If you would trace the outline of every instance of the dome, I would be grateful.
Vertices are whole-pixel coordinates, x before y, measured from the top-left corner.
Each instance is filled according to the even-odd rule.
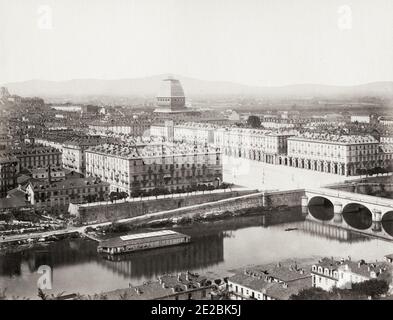
[[[179,80],[169,77],[162,81],[161,87],[159,92],[157,96],[157,104],[158,108],[154,112],[169,112],[185,110],[185,97],[183,89],[181,84]]]
[[[158,94],[157,97],[166,97],[170,98],[171,97],[185,97],[184,92],[181,84],[179,80],[172,78],[168,78],[163,80]]]

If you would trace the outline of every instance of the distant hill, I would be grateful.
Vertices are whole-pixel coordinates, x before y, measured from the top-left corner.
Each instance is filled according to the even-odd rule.
[[[317,97],[340,96],[362,96],[393,97],[393,81],[380,82],[376,82],[352,86],[338,86],[311,84],[302,84],[277,87],[263,87],[249,86],[230,82],[220,81],[208,81],[174,75],[181,81],[187,97],[208,96],[226,96],[228,95],[280,97]],[[150,77],[131,79],[106,80],[90,79],[79,79],[64,81],[31,80],[22,82],[17,82],[4,84],[12,94],[24,96],[56,97],[73,96],[98,96],[129,97],[133,96],[144,97],[154,97],[158,91],[161,80],[165,78],[165,74]]]

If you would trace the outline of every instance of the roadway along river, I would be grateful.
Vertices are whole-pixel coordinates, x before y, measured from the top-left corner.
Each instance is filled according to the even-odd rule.
[[[191,226],[180,227],[175,229],[192,236],[192,244],[140,252],[121,257],[120,261],[110,261],[101,257],[96,252],[97,243],[89,240],[77,239],[64,240],[14,253],[0,254],[0,293],[5,287],[7,295],[37,298],[37,281],[40,276],[37,272],[40,265],[50,265],[53,271],[53,289],[47,293],[73,293],[90,294],[128,287],[130,283],[136,285],[155,278],[162,273],[174,273],[187,270],[200,272],[211,270],[217,272],[240,267],[249,264],[258,264],[281,261],[288,258],[305,259],[317,259],[322,256],[347,257],[369,260],[383,259],[384,255],[393,253],[393,242],[369,237],[317,222],[302,219],[296,222],[286,222],[276,218],[264,219],[260,216],[233,218],[223,221],[195,224]],[[291,231],[284,231],[289,228],[298,228]]]

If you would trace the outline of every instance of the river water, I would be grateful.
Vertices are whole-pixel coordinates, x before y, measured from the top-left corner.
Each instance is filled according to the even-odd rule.
[[[55,294],[62,292],[88,294],[98,293],[139,284],[152,279],[163,273],[174,273],[187,270],[200,272],[229,270],[251,264],[260,264],[281,261],[287,259],[317,259],[322,256],[333,257],[349,257],[353,259],[380,260],[384,255],[393,253],[393,242],[368,236],[302,217],[299,209],[299,218],[293,219],[297,214],[291,214],[291,223],[286,219],[265,218],[259,216],[230,218],[226,220],[206,223],[202,223],[176,228],[177,231],[191,235],[192,243],[180,246],[144,251],[121,257],[118,261],[110,261],[96,253],[97,243],[91,240],[79,239],[68,239],[12,253],[0,254],[0,290],[6,288],[7,296],[37,298],[37,281],[40,276],[37,272],[40,265],[49,265],[53,271],[52,289],[46,292]],[[289,228],[297,228],[294,230],[285,230]]]

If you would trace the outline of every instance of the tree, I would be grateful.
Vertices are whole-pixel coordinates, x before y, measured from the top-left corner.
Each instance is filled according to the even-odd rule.
[[[389,286],[387,282],[383,280],[376,279],[372,279],[363,282],[352,284],[352,291],[360,295],[364,295],[374,297],[376,297],[387,293],[389,289]]]
[[[330,300],[330,296],[329,292],[325,291],[324,290],[320,288],[312,287],[313,288],[308,288],[301,290],[298,294],[294,294],[290,296],[289,300]]]
[[[157,200],[158,196],[162,193],[161,192],[159,188],[154,188],[150,193],[151,195],[156,197]]]
[[[202,184],[198,186],[198,190],[201,191],[202,191],[203,195],[207,189],[207,186],[204,184]]]
[[[259,117],[257,116],[252,115],[248,117],[247,124],[253,128],[259,128],[261,125],[261,121]]]

